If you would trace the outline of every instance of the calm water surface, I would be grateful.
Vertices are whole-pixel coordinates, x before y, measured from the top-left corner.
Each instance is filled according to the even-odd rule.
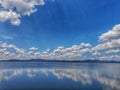
[[[48,62],[0,62],[0,90],[120,90],[120,64],[110,63],[68,63],[62,63],[56,62],[52,63]]]

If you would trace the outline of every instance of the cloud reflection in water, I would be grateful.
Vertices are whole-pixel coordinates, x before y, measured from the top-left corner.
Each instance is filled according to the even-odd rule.
[[[65,80],[66,78],[69,79],[74,82],[84,85],[92,85],[96,82],[100,84],[98,85],[102,85],[106,88],[104,89],[117,89],[119,90],[120,88],[120,74],[119,70],[120,66],[119,64],[113,65],[115,64],[102,64],[94,65],[96,64],[90,65],[86,64],[82,65],[72,64],[75,66],[71,68],[70,69],[69,65],[64,67],[45,68],[41,68],[37,67],[32,68],[32,65],[31,68],[22,68],[6,69],[0,69],[0,85],[1,83],[1,86],[3,81],[7,82],[17,77],[20,77],[21,79],[21,76],[27,77],[28,79],[33,78],[33,79],[37,77],[38,78],[42,78],[38,76],[42,75],[41,74],[45,76],[46,77],[50,78],[51,76],[51,75],[57,79],[60,80]]]

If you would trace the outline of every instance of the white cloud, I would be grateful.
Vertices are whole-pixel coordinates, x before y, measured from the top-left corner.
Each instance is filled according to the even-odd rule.
[[[119,24],[115,26],[114,26],[112,30],[110,30],[107,32],[103,34],[99,37],[99,41],[110,41],[116,39],[114,40],[119,39],[120,39],[120,24]]]
[[[108,59],[113,60],[117,59],[115,60],[120,60],[120,56],[119,58],[120,54],[120,24],[116,25],[115,25],[112,30],[109,30],[109,31],[105,33],[100,36],[99,35],[99,39],[100,43],[94,47],[92,49],[93,52],[96,52],[92,54],[94,55],[98,55],[99,57],[97,58],[102,59],[106,59],[107,60]]]
[[[41,53],[39,52],[35,52],[34,55],[37,56],[41,55]]]
[[[30,51],[26,54],[29,55],[31,55],[35,52],[31,51]]]
[[[118,29],[120,26],[120,25],[116,25],[113,29],[100,36],[100,40],[102,40],[102,42],[100,42],[95,46],[93,47],[91,44],[87,43],[82,43],[78,45],[74,45],[70,47],[66,48],[63,46],[61,46],[56,49],[52,51],[49,49],[45,50],[47,51],[40,52],[38,48],[34,47],[32,47],[27,50],[21,49],[23,48],[18,48],[18,47],[12,44],[9,44],[1,42],[0,45],[0,57],[3,57],[1,58],[0,59],[23,59],[21,60],[26,59],[36,59],[34,58],[48,59],[53,60],[51,59],[62,60],[77,60],[92,59],[109,60],[120,60],[120,37],[114,34],[112,34],[110,33],[110,37],[108,32],[114,32],[114,33],[119,30]],[[115,37],[113,39],[112,35]]]
[[[86,53],[90,52],[91,45],[88,43],[84,44],[86,43],[82,43],[79,45],[74,45],[74,46],[67,48],[62,47],[64,46],[59,47],[56,49],[51,53],[49,55],[51,59],[60,59],[58,60],[65,59],[74,59],[72,58],[77,59],[79,59],[77,58],[81,59],[84,57],[80,56]]]
[[[110,53],[120,53],[120,49],[112,49],[108,51],[105,52],[109,54]]]
[[[38,50],[38,48],[34,47],[29,48],[30,51]]]
[[[0,20],[1,22],[9,20],[11,23],[11,24],[15,25],[19,25],[21,22],[20,18],[23,16],[27,16],[25,15],[29,16],[33,13],[37,11],[37,8],[36,10],[35,6],[40,5],[44,5],[45,4],[44,0],[0,0],[0,6],[1,6],[0,10],[1,8],[0,13]]]
[[[0,11],[0,21],[3,22],[9,20],[10,20],[11,24],[15,25],[19,25],[20,23],[20,18],[19,20],[20,16],[20,15],[15,12],[11,11],[13,10],[6,11],[2,11],[4,10]]]
[[[120,39],[114,39],[116,40],[107,41],[103,43],[98,44],[97,46],[92,49],[96,50],[103,50],[112,49],[116,49],[120,48]]]

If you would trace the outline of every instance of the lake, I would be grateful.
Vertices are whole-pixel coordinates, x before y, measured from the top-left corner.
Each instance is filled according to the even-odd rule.
[[[58,62],[0,62],[0,90],[120,90],[120,64],[118,63],[76,63]]]

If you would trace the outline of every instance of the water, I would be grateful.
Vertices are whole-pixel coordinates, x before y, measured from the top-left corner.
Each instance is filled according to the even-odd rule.
[[[120,90],[120,64],[110,63],[69,63],[49,62],[0,62],[0,90]]]

